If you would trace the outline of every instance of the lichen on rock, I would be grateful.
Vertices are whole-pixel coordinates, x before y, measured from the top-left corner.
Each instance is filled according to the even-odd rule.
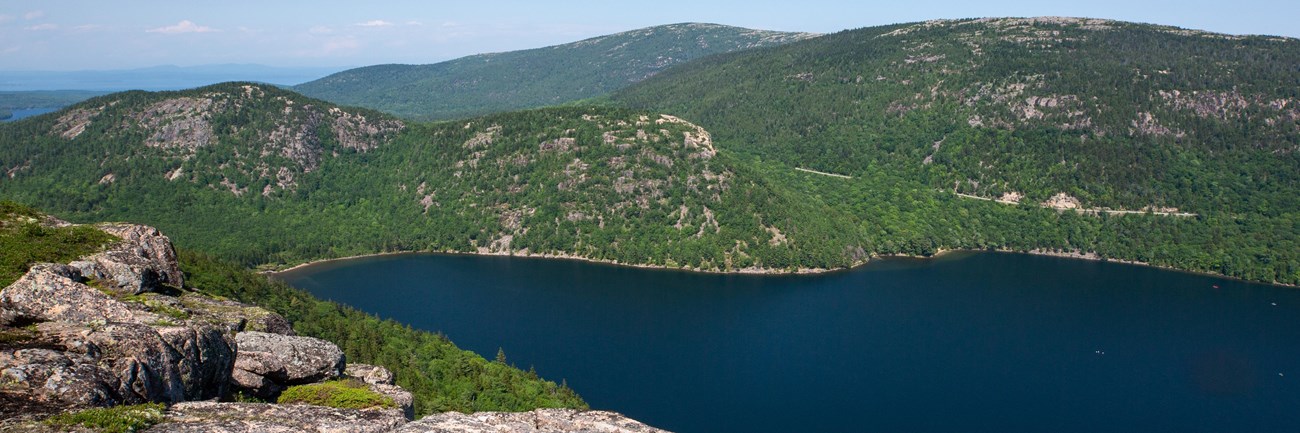
[[[469,414],[450,412],[432,415],[417,421],[408,423],[392,433],[554,433],[579,432],[626,433],[666,433],[666,432],[613,412],[597,411],[580,411],[569,409],[540,409],[529,412],[484,412]]]
[[[389,432],[405,423],[407,419],[396,409],[355,410],[306,405],[288,405],[248,403],[188,402],[172,406],[166,413],[165,421],[144,432],[149,433],[379,433]]]
[[[275,398],[286,386],[317,382],[342,376],[345,366],[344,353],[335,345],[327,341],[311,337],[291,336],[260,332],[239,332],[235,337],[239,350],[234,366],[235,372],[233,377],[237,386],[260,398],[267,399]]]

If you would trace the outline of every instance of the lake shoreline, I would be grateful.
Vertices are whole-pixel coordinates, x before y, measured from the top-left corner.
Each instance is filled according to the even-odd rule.
[[[785,269],[751,267],[728,271],[706,270],[683,267],[672,267],[664,265],[622,263],[614,260],[597,259],[567,254],[538,254],[525,251],[521,252],[410,251],[374,253],[309,261],[280,270],[264,270],[259,272],[269,275],[277,275],[317,265],[334,262],[366,258],[403,255],[438,254],[461,256],[486,256],[568,260],[623,267],[708,274],[731,275],[770,275],[775,276],[798,275],[817,275],[849,271],[865,265],[875,259],[888,258],[904,258],[922,260],[931,260],[958,253],[968,253],[991,252],[1021,254],[1103,262],[1119,263],[1222,278],[1251,283],[1268,284],[1291,288],[1300,288],[1300,285],[1296,285],[1274,282],[1253,281],[1210,272],[1184,269],[1138,261],[1102,257],[1094,252],[1068,251],[1058,251],[1040,248],[1026,251],[999,248],[997,249],[942,249],[929,256],[898,254],[877,255],[849,266],[836,268],[800,268],[792,272]]]
[[[276,275],[326,263],[365,258],[403,255],[436,254],[459,256],[484,256],[568,260],[623,267],[709,274],[734,275],[813,275],[850,270],[866,264],[870,260],[860,262],[848,267],[834,268],[799,268],[793,271],[785,269],[751,267],[728,271],[708,270],[685,267],[673,267],[664,265],[644,264],[630,264],[613,260],[601,259],[565,254],[533,253],[525,251],[503,252],[426,251],[400,251],[364,254],[335,258],[314,260],[292,266],[284,269],[259,271],[264,274]]]
[[[1221,278],[1237,281],[1278,286],[1292,288],[1300,288],[1300,285],[1296,285],[1278,282],[1272,282],[1254,281],[1211,272],[1185,269],[1139,261],[1102,257],[1093,252],[1067,251],[1056,251],[1041,249],[1036,249],[1028,251],[1020,251],[1000,249],[982,251],[988,251],[1025,254],[1105,262],[1117,263],[1148,267],[1164,270]]]

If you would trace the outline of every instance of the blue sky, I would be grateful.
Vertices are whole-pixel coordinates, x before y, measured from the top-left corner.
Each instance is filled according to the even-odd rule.
[[[384,63],[431,63],[471,54],[539,47],[648,26],[681,22],[709,22],[763,29],[822,32],[928,19],[997,16],[1082,16],[1154,23],[1234,34],[1263,34],[1300,37],[1300,0],[1180,1],[1105,0],[1064,2],[1012,0],[903,0],[886,2],[810,0],[688,1],[675,0],[603,1],[362,1],[358,0],[90,1],[4,1],[0,3],[0,70],[61,70],[133,68],[160,65],[193,65],[227,63],[255,63],[276,66],[356,66]]]

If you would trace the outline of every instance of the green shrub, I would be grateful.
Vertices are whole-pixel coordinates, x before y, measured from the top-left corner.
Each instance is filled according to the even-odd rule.
[[[159,403],[151,403],[139,405],[89,409],[61,414],[49,418],[44,422],[53,426],[69,427],[80,426],[93,429],[103,433],[130,433],[144,430],[164,420],[163,411],[165,407]]]
[[[63,263],[97,251],[116,238],[96,228],[88,226],[75,226],[58,228],[41,226],[37,220],[41,215],[33,209],[13,202],[0,200],[0,287],[7,286],[22,276],[32,264],[42,262],[54,262]]]
[[[346,409],[362,409],[379,407],[386,408],[393,408],[397,406],[392,399],[369,390],[365,384],[353,379],[294,386],[287,389],[279,396],[278,404],[292,404],[297,403]]]
[[[384,366],[393,372],[399,385],[414,394],[416,416],[440,412],[527,411],[539,408],[564,408],[587,409],[588,405],[571,389],[506,364],[490,362],[477,354],[457,347],[443,335],[415,329],[391,320],[383,320],[350,307],[317,299],[308,293],[243,268],[239,265],[190,250],[178,249],[178,255],[188,284],[208,296],[223,296],[230,299],[260,306],[283,315],[299,334],[332,341],[344,350],[349,361]]]

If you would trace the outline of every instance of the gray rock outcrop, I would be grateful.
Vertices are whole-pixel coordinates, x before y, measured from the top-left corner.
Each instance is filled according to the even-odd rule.
[[[12,384],[24,384],[27,388],[26,397],[41,406],[71,406],[75,407],[111,405],[117,401],[117,394],[110,384],[115,380],[112,376],[98,367],[93,356],[41,348],[26,348],[16,350],[0,351],[0,381]],[[9,388],[8,392],[23,391]]]
[[[194,328],[181,326],[156,328],[146,324],[113,322],[100,326],[87,326],[64,322],[48,322],[36,326],[44,339],[60,346],[68,353],[82,355],[91,359],[103,376],[110,378],[105,384],[113,391],[111,402],[115,404],[136,404],[148,402],[163,402],[167,403],[220,397],[225,391],[230,380],[229,372],[234,360],[233,340],[219,328],[209,327]]]
[[[0,291],[0,318],[7,324],[54,321],[74,323],[134,322],[135,316],[131,309],[104,293],[81,282],[80,270],[66,265],[52,264],[36,264],[17,281]]]
[[[0,344],[0,380],[4,380],[3,399],[37,405],[54,405],[68,408],[154,402],[170,403],[220,397],[227,391],[235,358],[234,333],[245,323],[227,324],[214,314],[187,309],[170,296],[142,292],[171,286],[177,291],[182,281],[171,241],[151,227],[112,223],[101,228],[122,239],[105,252],[85,257],[76,266],[57,264],[36,264],[16,282],[0,291],[0,326],[25,326],[23,339]]]
[[[358,379],[368,384],[386,384],[390,385],[394,383],[394,376],[392,372],[385,367],[366,364],[359,364],[353,363],[347,365],[345,369],[345,376]]]
[[[291,336],[295,334],[289,322],[280,315],[262,308],[232,301],[215,299],[192,293],[186,293],[177,298],[165,297],[159,297],[159,301],[168,303],[174,308],[183,309],[193,312],[194,316],[191,321],[201,322],[223,326],[235,332],[251,331],[271,333]]]
[[[291,336],[261,332],[239,332],[235,338],[239,350],[234,366],[233,380],[237,386],[262,399],[274,399],[286,386],[317,382],[342,376],[345,365],[344,353],[335,345],[327,341],[311,337]]]
[[[406,420],[399,411],[390,409],[351,410],[305,405],[287,405],[244,403],[188,402],[172,406],[166,413],[166,421],[144,432],[151,433],[386,433],[404,424]]]
[[[170,241],[151,227],[112,223],[100,227],[122,239],[108,250],[68,264],[39,264],[0,292],[0,432],[44,432],[91,431],[81,427],[64,427],[41,421],[50,414],[86,408],[158,402],[170,404],[161,421],[146,432],[285,433],[407,433],[442,432],[525,433],[556,432],[662,432],[614,413],[548,409],[521,413],[443,413],[412,423],[414,396],[394,383],[394,374],[384,367],[364,364],[347,365],[342,350],[330,341],[295,335],[287,319],[262,308],[207,296],[185,289]],[[319,382],[342,376],[365,383],[371,391],[391,398],[398,408],[342,409],[316,406],[217,402],[238,389],[270,401],[289,386]]]
[[[410,392],[394,384],[394,374],[385,367],[365,364],[348,364],[345,370],[345,376],[362,381],[372,391],[385,396],[391,398],[408,419],[414,419],[414,397]]]
[[[84,277],[100,281],[111,288],[131,294],[137,294],[150,291],[158,291],[167,287],[178,288],[183,287],[183,275],[180,270],[175,251],[170,239],[153,227],[131,224],[99,224],[97,228],[122,239],[103,253],[95,254],[69,264],[79,269]]]
[[[580,432],[603,433],[668,433],[616,413],[600,411],[580,411],[568,409],[539,409],[529,412],[482,412],[470,414],[451,412],[431,415],[420,420],[409,423],[394,431],[394,433],[557,433]]]
[[[113,322],[101,325],[89,326],[65,322],[46,322],[36,325],[36,338],[24,346],[0,348],[0,380],[7,382],[4,392],[41,403],[78,407],[161,402],[169,403],[219,397],[227,390],[234,358],[233,340],[219,328],[170,327],[157,329],[145,324]]]
[[[405,417],[406,419],[410,420],[414,419],[414,397],[412,393],[399,386],[391,384],[368,384],[371,391],[390,398]]]

